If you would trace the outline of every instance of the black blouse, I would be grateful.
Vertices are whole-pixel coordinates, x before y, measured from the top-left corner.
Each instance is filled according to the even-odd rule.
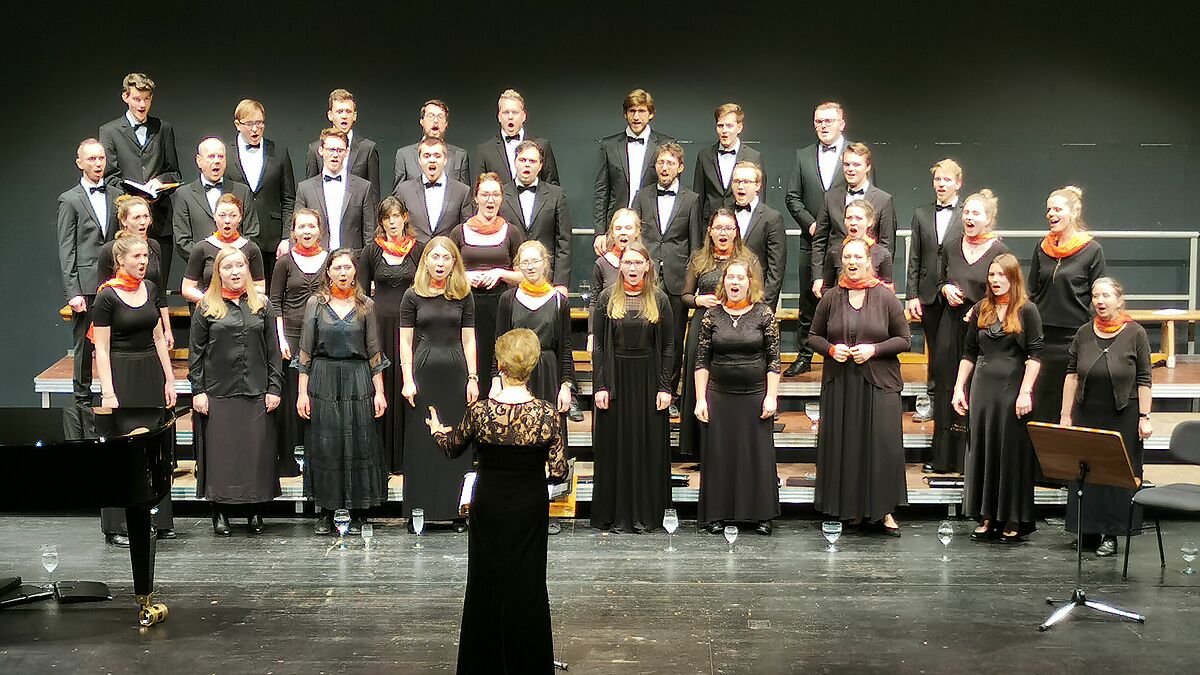
[[[1075,403],[1083,403],[1088,374],[1105,361],[1114,393],[1116,410],[1123,410],[1130,401],[1138,398],[1138,387],[1152,387],[1152,378],[1149,341],[1145,330],[1140,324],[1130,323],[1113,338],[1107,346],[1101,344],[1101,340],[1095,333],[1091,321],[1080,327],[1068,351],[1067,374],[1077,374],[1078,381],[1075,396]]]
[[[709,373],[708,387],[716,391],[733,394],[765,394],[767,373],[781,373],[780,332],[773,311],[760,301],[742,315],[734,318],[721,306],[705,313],[698,338],[696,370],[706,369]]]
[[[401,303],[400,316],[400,327],[414,329],[413,344],[414,349],[423,342],[429,342],[435,345],[456,346],[461,350],[462,340],[462,329],[474,327],[474,298],[470,294],[459,300],[450,300],[441,294],[431,297],[425,297],[418,294],[415,289],[411,288],[406,291]]]
[[[1020,315],[1022,332],[1011,336],[1003,329],[1002,322],[997,321],[985,328],[978,327],[979,305],[975,305],[971,314],[973,318],[969,323],[962,358],[974,364],[980,356],[989,353],[981,344],[980,333],[989,338],[995,348],[1011,353],[1015,351],[1023,353],[1025,360],[1040,360],[1040,353],[1044,345],[1044,340],[1041,317],[1037,307],[1030,301],[1021,306]]]
[[[215,243],[210,238],[204,240],[195,246],[190,255],[183,277],[197,282],[201,291],[207,288],[211,283],[215,258],[219,253],[223,245]],[[247,259],[252,280],[256,282],[263,281],[265,277],[264,265],[261,251],[255,243],[247,239],[241,248]]]
[[[463,263],[467,271],[477,271],[498,268],[512,270],[518,249],[524,241],[524,237],[519,227],[506,223],[504,238],[500,243],[493,245],[483,245],[470,243],[465,240],[465,224],[458,225],[450,232],[449,237],[460,249]],[[501,293],[509,288],[507,282],[500,281],[491,289],[472,287],[472,292],[483,293]]]
[[[496,335],[500,336],[514,328],[521,327],[532,329],[538,336],[542,351],[554,351],[559,365],[558,372],[560,385],[566,383],[574,387],[575,373],[571,342],[570,313],[569,302],[557,293],[535,310],[531,310],[515,298],[519,289],[511,289],[503,294],[499,301],[496,325]],[[494,354],[491,366],[491,376],[496,378],[499,374],[497,361]],[[545,321],[538,321],[536,315],[549,312],[554,314]]]
[[[357,281],[364,291],[376,295],[380,293],[379,286],[386,286],[399,289],[411,286],[414,280],[420,259],[423,253],[425,244],[416,241],[413,247],[399,264],[392,264],[385,259],[384,251],[373,241],[361,250],[357,267]],[[398,306],[389,309],[389,313],[394,315],[400,310]],[[371,293],[372,283],[374,283],[376,290]],[[385,308],[380,307],[380,312]]]
[[[947,238],[941,249],[939,260],[939,292],[944,285],[953,284],[961,290],[964,296],[963,305],[970,306],[982,299],[986,295],[988,270],[996,257],[1002,254],[1012,252],[1002,241],[995,240],[979,259],[973,263],[967,262],[962,249],[964,235],[959,233]]]
[[[1036,303],[1047,326],[1075,329],[1091,320],[1091,285],[1105,274],[1106,264],[1103,250],[1098,241],[1093,239],[1072,255],[1061,259],[1055,259],[1044,252],[1039,243],[1035,249],[1030,268],[1028,283],[1030,289],[1029,296]]]
[[[894,266],[892,253],[885,246],[877,244],[869,247],[869,254],[874,272],[884,283],[893,284]],[[844,241],[828,251],[823,266],[823,284],[826,289],[836,285],[841,271],[841,258]]]
[[[313,295],[307,302],[304,316],[299,359],[293,359],[293,366],[303,373],[308,373],[313,358],[343,359],[368,361],[373,374],[378,374],[390,365],[390,360],[382,352],[373,301],[367,298],[365,312],[353,309],[343,318],[339,317],[330,305],[319,295]]]
[[[153,239],[146,239],[149,251],[145,279],[154,282],[157,289],[155,296],[155,305],[160,308],[167,306],[166,295],[166,280],[161,278],[161,247],[158,241]],[[101,283],[114,277],[115,271],[113,256],[113,250],[116,239],[103,245],[98,261],[98,277]]]
[[[862,307],[856,311],[849,303],[849,290],[837,285],[823,294],[814,313],[808,344],[814,351],[823,355],[822,382],[827,384],[851,368],[860,367],[867,382],[889,393],[899,393],[903,386],[898,355],[909,349],[911,342],[910,330],[901,304],[895,293],[884,285],[880,284],[866,290]],[[876,349],[873,357],[863,364],[855,364],[852,358],[841,364],[829,355],[829,349],[836,344],[874,344]]]
[[[144,280],[148,300],[138,307],[131,307],[120,298],[112,287],[106,287],[98,293],[91,311],[91,318],[95,327],[107,327],[111,329],[110,348],[115,351],[141,351],[154,348],[153,332],[161,320],[159,309],[153,301],[158,291],[152,281]]]
[[[268,303],[257,313],[252,313],[244,295],[238,303],[222,298],[227,310],[224,317],[217,319],[204,314],[205,302],[198,303],[191,320],[189,351],[189,378],[193,393],[204,393],[214,397],[257,396],[264,394],[282,395],[282,365],[274,311]]]
[[[275,317],[283,317],[283,334],[290,341],[298,341],[301,335],[307,301],[319,288],[324,267],[319,265],[318,270],[310,274],[300,269],[293,258],[293,254],[289,254],[277,260],[273,272],[270,289],[270,299]]]

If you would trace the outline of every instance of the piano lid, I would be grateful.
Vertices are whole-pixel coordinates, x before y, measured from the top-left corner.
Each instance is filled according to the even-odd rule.
[[[156,434],[175,423],[174,411],[161,408],[102,408],[80,409],[69,406],[65,408],[42,408],[0,407],[0,447],[39,447],[68,445],[79,443],[94,445],[102,438],[109,439],[146,433]]]

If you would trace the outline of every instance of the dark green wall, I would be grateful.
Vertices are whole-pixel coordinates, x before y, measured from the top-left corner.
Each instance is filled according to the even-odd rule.
[[[721,101],[738,100],[748,112],[745,137],[763,152],[771,182],[767,200],[781,210],[785,175],[793,149],[812,141],[812,104],[831,97],[845,103],[851,135],[874,146],[883,188],[893,192],[905,227],[915,205],[929,198],[927,167],[946,154],[965,165],[969,189],[989,185],[1001,198],[1001,227],[1015,229],[1041,228],[1044,197],[1053,188],[1072,182],[1087,190],[1086,216],[1094,229],[1197,229],[1200,110],[1194,24],[1177,16],[1169,21],[1143,2],[1140,17],[1099,4],[1043,9],[1041,4],[988,4],[861,3],[855,8],[825,3],[778,9],[784,3],[532,3],[415,5],[411,3],[326,4],[206,2],[157,5],[158,16],[113,9],[121,3],[90,3],[85,20],[72,2],[7,11],[9,129],[3,166],[6,302],[11,314],[0,332],[0,405],[33,404],[32,376],[66,352],[70,333],[54,312],[62,303],[53,227],[56,196],[78,178],[72,160],[77,142],[123,112],[118,83],[126,71],[145,70],[160,84],[153,112],[175,124],[186,176],[194,179],[193,147],[203,135],[231,133],[232,106],[244,96],[266,104],[270,138],[288,143],[298,171],[306,144],[323,124],[326,93],[339,85],[355,92],[360,104],[359,130],[381,144],[384,176],[391,176],[394,149],[416,139],[416,108],[425,98],[442,97],[453,108],[449,140],[469,149],[495,132],[495,96],[509,85],[523,92],[529,105],[529,128],[552,139],[576,220],[588,224],[598,138],[622,129],[621,98],[636,85],[654,93],[659,111],[653,127],[688,141],[688,157],[713,138],[711,110]],[[1183,292],[1187,282],[1180,245],[1132,241],[1105,245],[1114,270],[1136,292]],[[575,256],[578,279],[591,257],[582,250]]]

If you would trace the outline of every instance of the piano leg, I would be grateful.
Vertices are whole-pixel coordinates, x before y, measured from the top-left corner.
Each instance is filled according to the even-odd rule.
[[[126,507],[126,519],[130,542],[130,553],[134,582],[135,598],[139,605],[139,624],[144,627],[148,627],[167,619],[167,607],[163,604],[153,602],[153,578],[156,540],[151,530],[151,515],[149,506]]]

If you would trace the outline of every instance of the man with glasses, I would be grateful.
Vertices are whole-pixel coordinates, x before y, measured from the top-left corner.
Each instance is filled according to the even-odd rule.
[[[421,168],[415,176],[396,185],[392,194],[403,202],[408,209],[411,227],[417,240],[424,244],[434,237],[448,235],[455,226],[464,222],[474,214],[474,205],[468,185],[447,175],[445,169],[447,160],[448,146],[441,137],[426,137],[416,145]]]
[[[233,149],[233,161],[228,162],[225,174],[228,178],[248,186],[253,197],[252,204],[245,204],[246,211],[254,211],[259,227],[258,237],[254,239],[262,253],[267,280],[270,280],[277,255],[286,255],[289,243],[282,239],[283,223],[290,222],[294,206],[296,185],[290,155],[286,146],[277,146],[272,140],[265,138],[265,108],[260,102],[246,98],[237,104],[234,113],[234,124],[238,134],[228,143]]]
[[[633,208],[636,196],[639,190],[656,182],[655,149],[665,143],[672,142],[674,138],[650,129],[650,122],[655,118],[655,103],[649,92],[639,88],[630,92],[624,99],[623,106],[627,126],[624,131],[601,139],[600,166],[595,183],[593,222],[596,233],[605,231],[614,212],[621,208]]]
[[[770,307],[775,308],[782,286],[783,276],[786,265],[786,234],[781,213],[765,204],[759,197],[763,180],[762,169],[750,162],[739,162],[733,167],[731,183],[735,216],[743,241],[748,249],[756,255],[763,269],[764,281],[764,302]]]
[[[346,136],[348,143],[348,157],[343,160],[350,175],[361,177],[369,181],[376,196],[381,193],[380,161],[376,142],[355,133],[354,129],[357,119],[357,106],[353,94],[347,90],[339,88],[332,91],[329,95],[327,117],[333,128],[339,129]],[[306,161],[306,178],[313,178],[322,172],[323,162],[319,152],[318,142],[309,145]]]
[[[717,107],[714,113],[716,125],[717,143],[700,151],[697,158],[693,189],[700,197],[700,220],[706,224],[718,208],[732,204],[731,176],[736,164],[748,161],[758,167],[761,174],[762,160],[758,151],[745,145],[740,139],[744,126],[744,112],[740,105],[733,103],[726,103]]]
[[[364,247],[375,234],[378,195],[368,180],[350,173],[346,164],[350,146],[346,133],[339,128],[329,128],[322,131],[317,142],[317,151],[322,160],[322,169],[320,174],[301,182],[297,187],[296,209],[307,208],[316,210],[321,214],[323,247],[331,251],[344,247],[357,251]],[[281,239],[290,240],[291,223],[286,221]]]
[[[812,350],[808,348],[807,341],[817,300],[816,296],[806,291],[813,286],[812,257],[812,242],[816,227],[816,221],[826,190],[845,184],[840,162],[843,150],[850,142],[844,137],[845,118],[842,106],[835,101],[826,101],[816,106],[813,119],[817,142],[796,151],[785,200],[787,209],[802,232],[798,255],[799,285],[799,313],[796,335],[798,350],[798,357],[784,372],[784,376],[795,376],[811,370]]]
[[[445,133],[449,125],[449,113],[447,104],[440,100],[432,99],[424,103],[421,108],[419,122],[423,132],[423,139],[434,138],[445,140]],[[401,148],[396,151],[394,188],[403,182],[423,175],[423,163],[419,156],[419,142]],[[451,178],[466,185],[470,185],[474,182],[471,176],[468,156],[463,148],[446,143],[445,173]]]

